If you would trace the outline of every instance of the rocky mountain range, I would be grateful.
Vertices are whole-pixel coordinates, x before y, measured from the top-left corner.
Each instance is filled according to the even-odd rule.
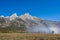
[[[0,16],[0,29],[5,28],[9,28],[7,27],[17,29],[23,29],[21,27],[21,25],[24,29],[23,31],[31,33],[44,33],[49,34],[53,33],[56,34],[60,34],[60,22],[59,21],[55,21],[45,20],[44,19],[33,16],[32,16],[28,13],[26,13],[20,16],[16,16],[18,15],[15,13],[14,14],[10,16],[5,16],[7,17],[3,16]],[[25,27],[23,27],[23,26],[24,26]]]

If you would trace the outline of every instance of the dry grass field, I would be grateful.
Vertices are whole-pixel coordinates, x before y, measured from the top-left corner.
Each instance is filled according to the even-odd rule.
[[[45,34],[33,33],[0,33],[0,40],[60,40],[60,35],[58,34]]]

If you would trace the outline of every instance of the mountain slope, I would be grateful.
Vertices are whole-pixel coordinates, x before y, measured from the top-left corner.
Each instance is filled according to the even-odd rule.
[[[22,24],[23,25],[24,25],[26,29],[23,29],[27,32],[31,32],[34,33],[32,32],[44,33],[51,34],[52,33],[56,34],[60,34],[59,30],[60,32],[60,24],[59,26],[60,22],[54,21],[45,20],[34,16],[32,16],[28,13],[25,14],[20,16],[17,16],[15,12],[13,15],[6,17],[2,17],[1,15],[0,20],[0,29],[3,28],[8,28],[6,27],[13,28],[11,27],[16,28],[20,28]]]

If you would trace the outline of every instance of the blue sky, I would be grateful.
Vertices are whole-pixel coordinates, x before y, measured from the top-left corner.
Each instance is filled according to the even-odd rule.
[[[42,18],[48,20],[52,20],[59,21],[60,19],[60,0],[0,0],[0,15],[9,16],[16,12],[18,16],[19,15],[29,12],[27,13],[29,13],[34,16],[36,16],[40,18]]]

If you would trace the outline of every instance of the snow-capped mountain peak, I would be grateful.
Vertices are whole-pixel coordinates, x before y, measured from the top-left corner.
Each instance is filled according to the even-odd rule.
[[[28,13],[23,14],[26,16],[30,16],[30,14]]]
[[[10,16],[10,20],[14,20],[17,16],[18,17],[16,13],[14,13],[14,14]]]
[[[20,18],[25,19],[29,19],[34,20],[34,16],[32,16],[28,13],[24,13],[26,14],[20,16]]]
[[[17,17],[18,17],[16,13],[15,13],[10,16]]]

